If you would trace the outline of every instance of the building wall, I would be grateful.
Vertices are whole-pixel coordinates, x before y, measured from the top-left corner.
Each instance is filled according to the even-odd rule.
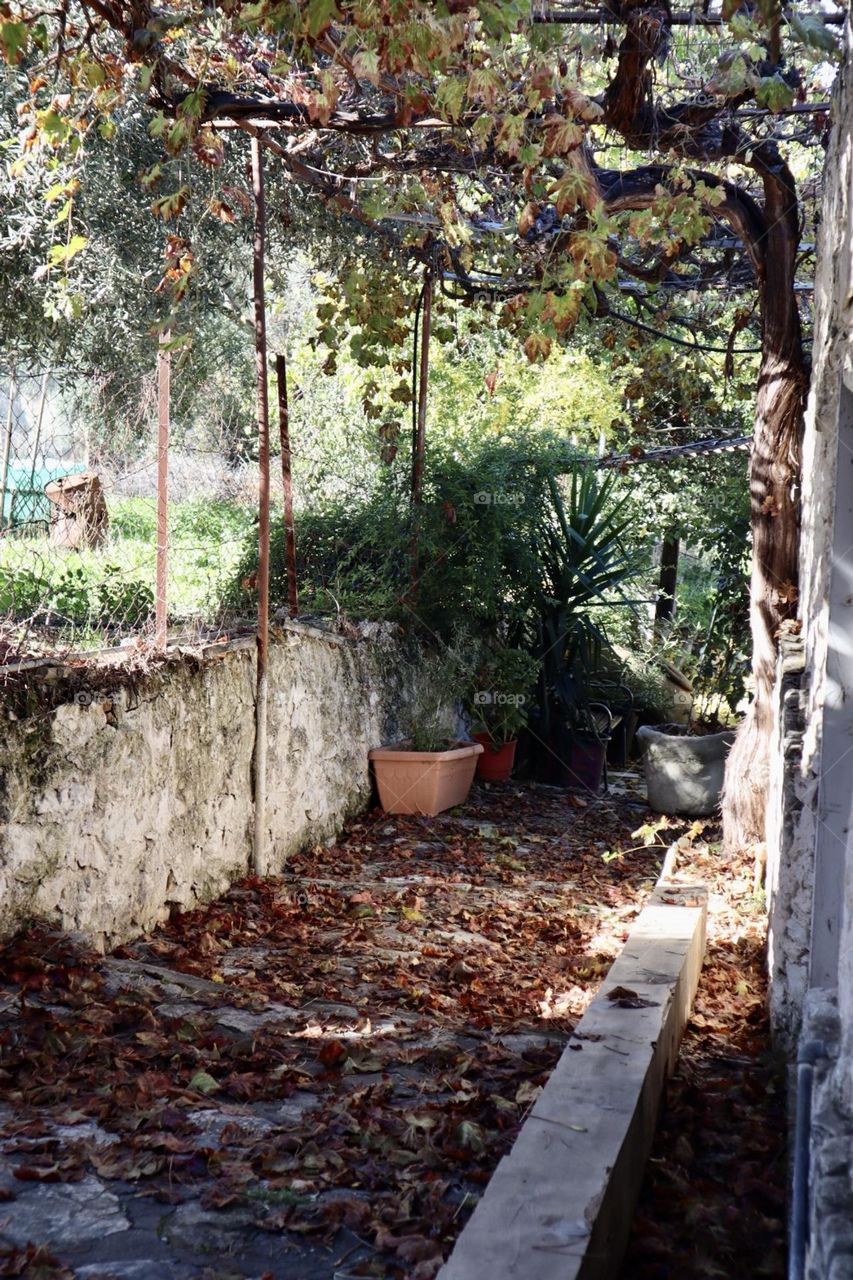
[[[115,945],[159,924],[173,908],[188,908],[211,899],[248,870],[253,822],[253,788],[255,645],[249,640],[203,660],[172,661],[143,673],[94,666],[90,671],[30,672],[0,702],[0,933],[7,934],[34,916],[86,934],[101,948]],[[280,869],[294,849],[328,839],[370,800],[367,750],[404,733],[420,674],[386,632],[354,641],[291,628],[272,644],[270,658],[268,813],[270,872]]]
[[[777,672],[774,732],[770,755],[776,766],[771,769],[767,817],[767,849],[766,886],[769,918],[768,963],[770,978],[770,1010],[777,1046],[789,1053],[795,1048],[800,1029],[803,1004],[809,981],[809,955],[813,891],[815,778],[811,772],[804,772],[802,763],[804,683],[803,643],[799,637],[788,637],[782,640]]]
[[[853,486],[853,206],[853,65],[848,17],[845,62],[839,69],[832,109],[832,135],[827,158],[816,276],[813,368],[804,447],[800,608],[803,669],[799,691],[785,675],[786,648],[783,644],[768,846],[771,940],[771,1007],[778,1040],[802,1061],[801,1076],[814,1069],[812,1123],[803,1147],[809,1162],[808,1202],[809,1234],[804,1274],[811,1280],[840,1280],[853,1275],[853,914]],[[794,1145],[794,1164],[805,1169]]]

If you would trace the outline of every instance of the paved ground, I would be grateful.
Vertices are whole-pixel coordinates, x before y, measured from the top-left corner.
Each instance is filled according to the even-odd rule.
[[[337,845],[299,856],[276,881],[245,880],[218,902],[102,959],[71,938],[34,929],[0,953],[0,1273],[49,1280],[344,1280],[358,1276],[431,1280],[614,956],[658,871],[661,850],[630,836],[647,815],[630,794],[585,805],[551,789],[509,786],[475,794],[467,807],[435,819],[392,819],[377,813],[353,825]]]

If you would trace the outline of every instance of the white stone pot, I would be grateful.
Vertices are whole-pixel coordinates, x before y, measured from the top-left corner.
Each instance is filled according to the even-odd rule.
[[[636,739],[640,747],[645,770],[649,806],[656,812],[696,817],[711,815],[719,806],[726,757],[735,737],[735,730],[701,736],[663,733],[644,725],[637,732]]]

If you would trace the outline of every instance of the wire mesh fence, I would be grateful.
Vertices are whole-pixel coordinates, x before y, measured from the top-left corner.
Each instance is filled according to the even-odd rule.
[[[157,544],[158,442],[157,349],[149,368],[123,378],[82,376],[72,369],[0,368],[0,664],[30,657],[119,645],[130,639],[154,639]],[[182,378],[179,366],[172,381],[171,434],[168,463],[168,548],[167,617],[170,632],[215,638],[233,623],[234,578],[255,536],[258,489],[253,443],[250,353],[206,353],[207,377]]]

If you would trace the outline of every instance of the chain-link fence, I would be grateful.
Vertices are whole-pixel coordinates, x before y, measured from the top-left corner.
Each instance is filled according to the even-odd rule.
[[[133,638],[154,638],[158,521],[158,381],[155,348],[149,369],[122,377],[99,378],[69,370],[0,367],[0,664],[44,654],[114,646]],[[240,565],[256,536],[258,489],[254,436],[251,351],[206,352],[203,377],[195,367],[184,377],[180,359],[173,360],[168,478],[168,543],[167,618],[170,635],[216,636],[226,628]]]

